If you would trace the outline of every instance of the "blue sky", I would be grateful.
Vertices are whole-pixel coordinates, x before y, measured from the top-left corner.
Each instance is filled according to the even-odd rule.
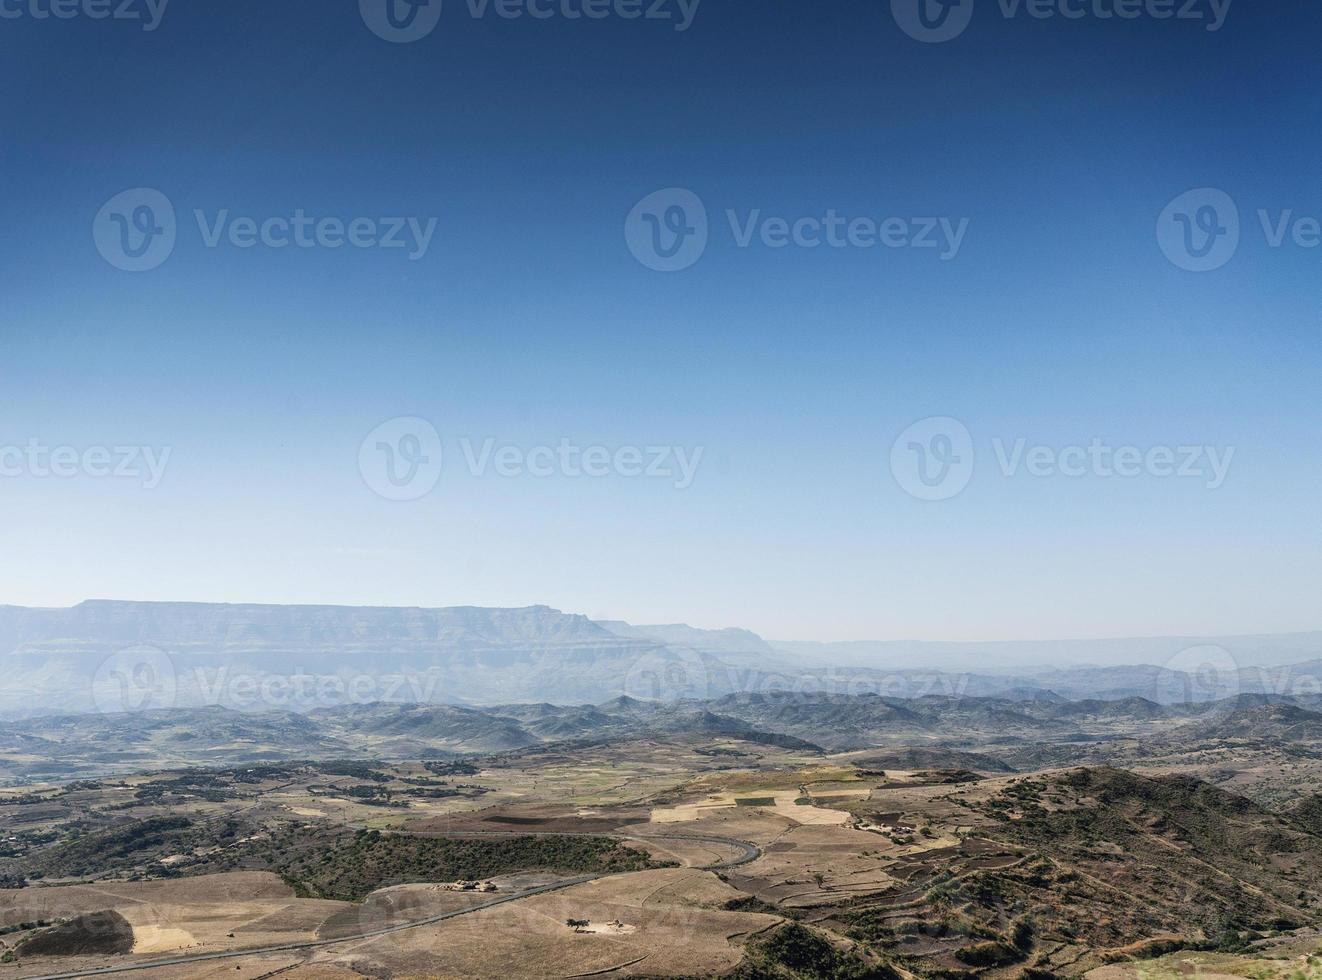
[[[158,486],[132,476],[42,476],[12,453],[0,484],[4,539],[0,602],[62,606],[88,597],[444,605],[551,605],[600,617],[747,626],[779,639],[1020,639],[1314,629],[1322,559],[1322,412],[1315,386],[1322,355],[1322,248],[1269,244],[1256,213],[1322,216],[1316,46],[1322,11],[1236,2],[1219,31],[1185,20],[1008,17],[981,1],[966,32],[945,44],[920,43],[900,30],[887,2],[700,4],[687,31],[661,20],[472,17],[463,0],[446,0],[436,31],[409,44],[377,38],[350,0],[172,0],[154,31],[120,19],[43,19],[15,0],[0,21],[0,206],[10,233],[0,237],[0,447],[137,447],[170,454]],[[299,208],[312,217],[436,220],[425,255],[383,248],[208,248],[196,218],[290,218]],[[1179,477],[1002,473],[993,439],[1010,446],[1208,447],[1234,456],[1223,483]],[[738,246],[728,216],[820,220],[829,210],[851,218],[967,221],[957,255],[924,248]],[[463,443],[527,455],[540,446],[671,447],[702,455],[690,486],[664,476],[474,473]],[[625,244],[625,219],[642,198],[667,187],[690,190],[706,207],[711,238],[697,263],[669,274],[642,265]],[[1190,273],[1162,255],[1156,222],[1171,200],[1197,187],[1224,190],[1241,213],[1241,244],[1223,268]],[[177,242],[160,267],[133,274],[104,260],[92,235],[102,205],[133,187],[159,190],[177,213]],[[969,431],[977,464],[962,491],[943,501],[916,500],[890,466],[892,444],[913,422],[950,416]],[[358,464],[365,437],[398,417],[425,418],[439,435],[444,459],[436,486],[411,501],[385,500]]]

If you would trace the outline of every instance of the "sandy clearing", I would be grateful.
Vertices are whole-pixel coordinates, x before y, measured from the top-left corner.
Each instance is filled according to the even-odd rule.
[[[612,921],[604,923],[590,923],[586,926],[579,927],[576,931],[581,933],[592,934],[621,935],[629,935],[637,932],[637,927],[630,924]]]
[[[138,954],[160,953],[179,950],[196,945],[196,939],[192,934],[183,929],[173,927],[154,925],[134,926],[133,927],[134,942],[132,952]]]
[[[842,825],[848,821],[851,815],[845,811],[824,808],[811,805],[796,805],[795,800],[799,798],[797,794],[777,794],[775,806],[768,809],[777,814],[805,825]]]

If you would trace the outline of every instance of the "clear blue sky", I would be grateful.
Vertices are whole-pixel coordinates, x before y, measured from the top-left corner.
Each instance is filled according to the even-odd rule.
[[[923,44],[902,33],[882,0],[704,2],[686,32],[660,21],[472,18],[462,0],[447,0],[436,32],[407,45],[378,39],[349,0],[173,0],[154,32],[117,20],[35,18],[25,0],[8,0],[23,16],[0,20],[0,215],[0,446],[170,447],[161,485],[97,476],[0,475],[0,602],[59,606],[87,598],[555,606],[596,616],[746,626],[781,639],[1019,639],[1319,629],[1322,447],[1322,248],[1268,247],[1255,211],[1322,216],[1320,9],[1239,1],[1216,33],[1183,21],[1008,18],[981,0],[967,32],[946,44]],[[725,213],[968,218],[968,232],[952,260],[924,248],[737,248]],[[437,219],[429,250],[416,262],[399,250],[206,247],[193,214],[288,218],[299,208],[313,216]],[[1233,467],[1216,490],[1190,478],[1002,475],[991,443],[1234,447]],[[463,457],[462,438],[528,449],[545,444],[704,448],[692,486],[646,477],[474,476]],[[642,197],[669,186],[692,190],[710,213],[711,243],[699,262],[674,274],[646,269],[625,247],[625,218]],[[359,472],[359,445],[376,425],[401,415],[429,419],[442,438],[445,466],[433,491],[407,503],[382,499]],[[953,416],[971,431],[978,463],[964,492],[940,503],[914,499],[891,474],[891,444],[913,421]],[[1154,228],[1174,197],[1202,186],[1227,191],[1243,216],[1240,250],[1221,270],[1194,274],[1166,261]],[[178,213],[178,243],[159,269],[131,274],[106,263],[93,241],[93,219],[112,196],[138,186],[160,190]]]

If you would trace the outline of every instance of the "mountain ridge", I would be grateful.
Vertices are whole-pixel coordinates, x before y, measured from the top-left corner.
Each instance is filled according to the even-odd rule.
[[[1022,698],[1036,691],[1041,699],[1118,701],[1141,698],[1161,704],[1216,700],[1242,693],[1287,694],[1307,684],[1322,690],[1322,632],[1224,640],[1241,645],[1239,652],[1207,644],[1172,654],[1162,665],[1060,666],[1063,654],[1048,640],[1028,644],[868,643],[845,646],[909,653],[899,664],[831,662],[786,652],[810,647],[819,653],[842,645],[776,643],[739,627],[707,630],[680,623],[638,626],[616,620],[597,620],[542,604],[512,608],[469,606],[370,606],[173,602],[92,599],[64,609],[0,605],[0,654],[8,668],[0,678],[0,718],[100,709],[124,696],[125,679],[148,675],[168,682],[171,705],[242,704],[244,691],[311,678],[333,690],[352,683],[366,688],[367,699],[478,705],[516,702],[599,703],[621,694],[664,700],[700,699],[753,691],[866,692],[908,699],[926,694]],[[1021,668],[998,668],[985,650],[1030,649],[1043,661]],[[1155,638],[1135,641],[1065,641],[1084,645],[1139,643],[1142,652],[1162,652],[1179,639]],[[1242,663],[1287,653],[1312,656],[1288,667],[1245,667]],[[977,661],[975,669],[956,672],[941,663],[943,650]],[[304,710],[326,703],[327,699],[287,698],[275,705]]]

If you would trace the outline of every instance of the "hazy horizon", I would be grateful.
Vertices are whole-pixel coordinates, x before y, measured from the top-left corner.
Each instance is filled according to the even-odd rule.
[[[1117,643],[1132,641],[1255,638],[1322,633],[1322,627],[1281,630],[1243,630],[1213,633],[1191,631],[1143,634],[1084,636],[1012,637],[959,637],[869,636],[836,638],[819,636],[790,637],[773,635],[746,623],[707,624],[684,619],[653,620],[606,614],[595,615],[545,602],[491,605],[471,602],[413,603],[290,601],[232,599],[222,600],[90,596],[70,603],[36,604],[2,601],[0,606],[53,610],[72,609],[84,603],[107,602],[244,606],[297,606],[354,609],[515,609],[548,608],[567,615],[580,615],[597,624],[615,621],[638,627],[684,627],[713,632],[731,630],[748,631],[769,643],[839,646],[877,644],[985,645],[998,644],[1015,645]]]

